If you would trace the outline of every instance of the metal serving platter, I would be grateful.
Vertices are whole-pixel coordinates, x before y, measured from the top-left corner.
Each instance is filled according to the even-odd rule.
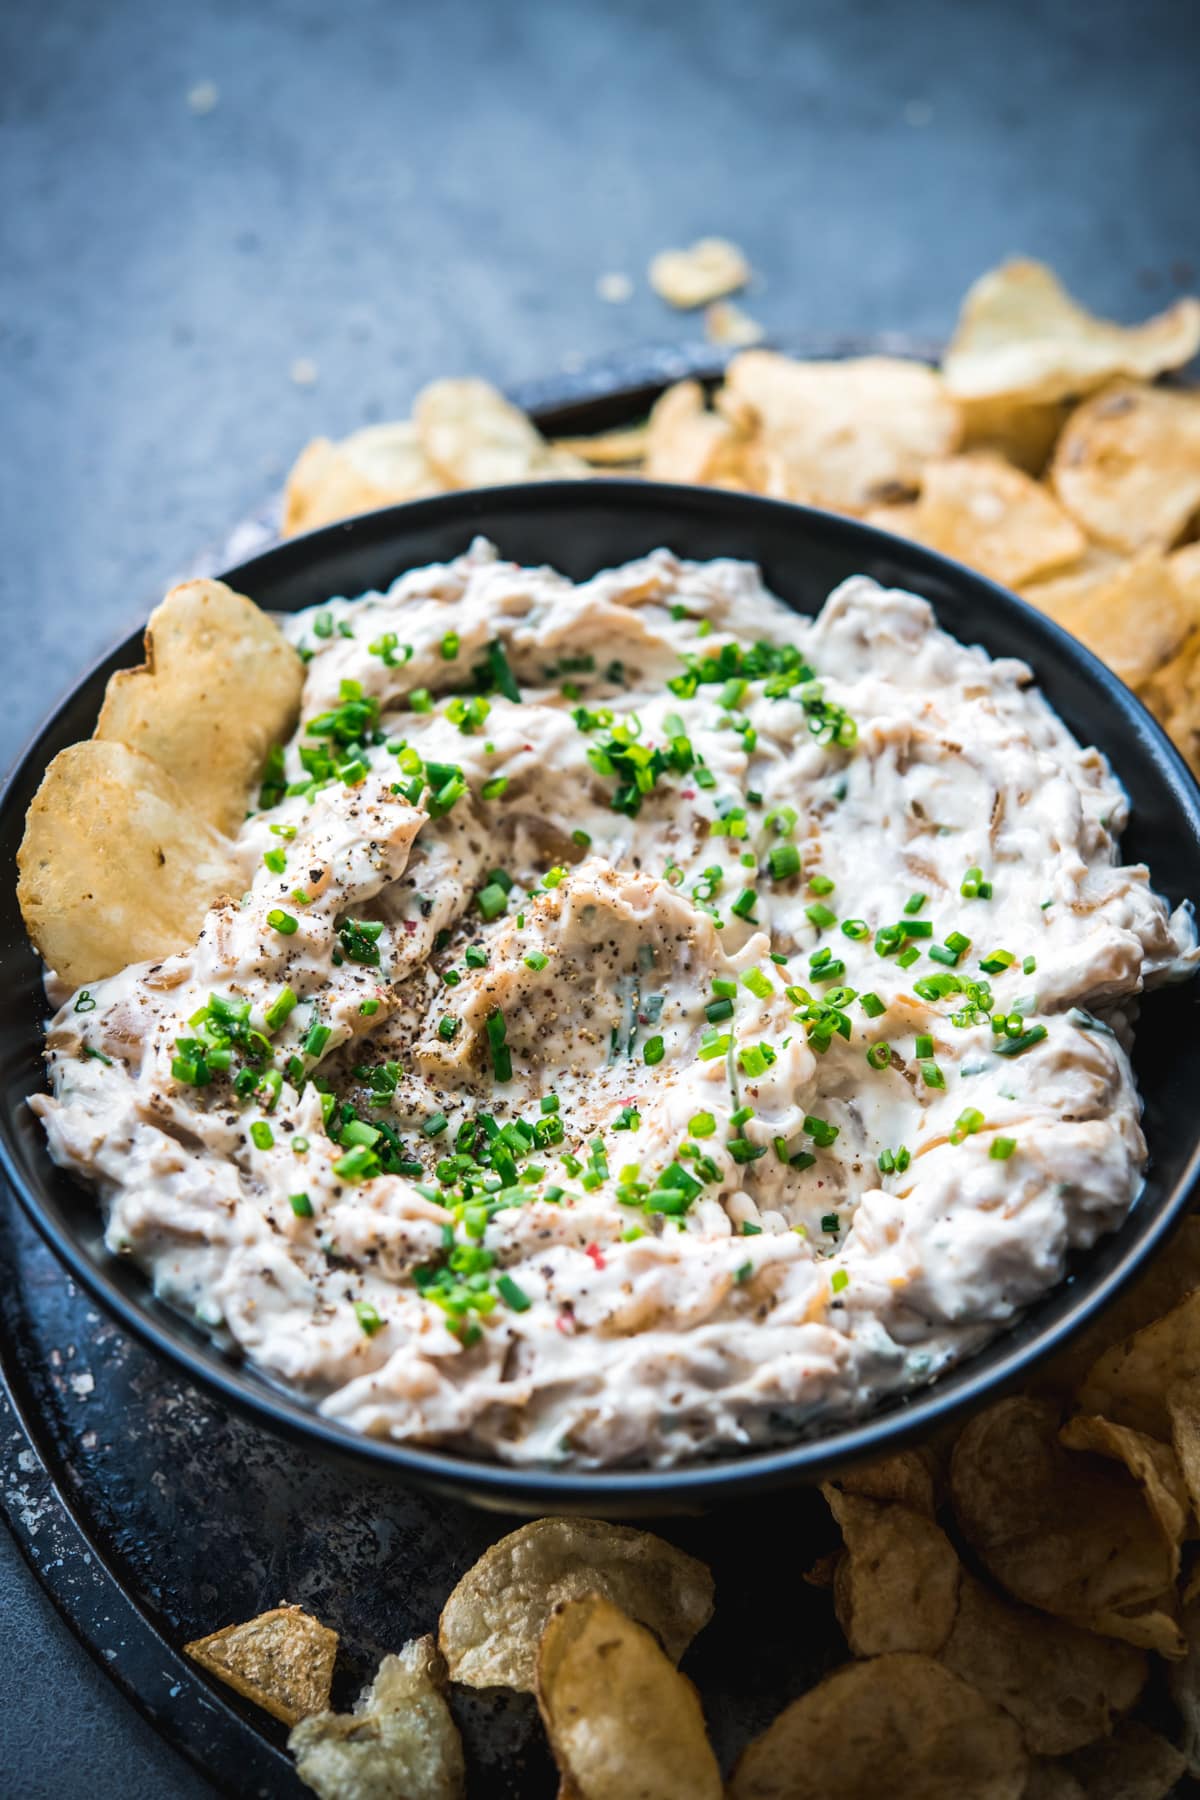
[[[383,1654],[435,1626],[439,1607],[458,1577],[491,1541],[521,1521],[467,1507],[273,1436],[187,1383],[103,1316],[69,1278],[6,1191],[0,1190],[0,1503],[32,1568],[81,1642],[161,1735],[205,1774],[219,1793],[239,1797],[304,1795],[285,1749],[286,1729],[204,1676],[180,1653],[183,1642],[288,1599],[306,1606],[342,1634],[334,1705],[348,1706]],[[828,1594],[805,1584],[803,1573],[837,1538],[820,1495],[803,1489],[726,1506],[715,1515],[655,1522],[654,1528],[711,1564],[717,1581],[717,1616],[682,1665],[700,1687],[717,1754],[727,1769],[747,1739],[846,1653]],[[685,375],[716,378],[727,358],[708,344],[630,353],[518,391],[514,397],[554,436],[603,430],[639,419],[664,385]],[[531,1698],[452,1689],[451,1700],[465,1739],[471,1800],[552,1800],[557,1784]],[[188,572],[229,567],[268,547],[276,532],[278,496]],[[796,355],[933,354],[911,340],[833,341],[789,341]]]

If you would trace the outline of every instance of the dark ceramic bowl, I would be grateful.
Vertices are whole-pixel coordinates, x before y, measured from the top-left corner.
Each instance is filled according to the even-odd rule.
[[[1076,1260],[1066,1280],[984,1350],[931,1385],[817,1438],[660,1472],[518,1470],[441,1451],[358,1437],[223,1353],[187,1322],[155,1301],[139,1270],[106,1254],[95,1198],[54,1167],[24,1097],[43,1084],[40,1056],[44,1012],[40,964],[27,942],[15,900],[13,868],[27,806],[52,755],[93,729],[108,675],[142,660],[138,633],[91,671],[55,712],[15,771],[0,801],[0,858],[7,873],[0,896],[0,1153],[5,1171],[31,1218],[72,1274],[130,1330],[191,1377],[262,1422],[319,1448],[497,1508],[634,1515],[689,1510],[757,1490],[813,1480],[853,1460],[894,1450],[1015,1384],[1112,1300],[1186,1211],[1200,1163],[1200,1036],[1190,987],[1161,990],[1145,1002],[1135,1058],[1152,1160],[1143,1194],[1120,1230]],[[227,580],[269,610],[284,611],[386,585],[403,570],[457,555],[480,532],[516,561],[551,564],[576,580],[664,545],[691,559],[735,556],[760,563],[769,587],[800,613],[812,613],[841,579],[859,571],[926,596],[952,635],[1030,663],[1047,697],[1078,738],[1104,749],[1130,795],[1134,814],[1123,845],[1128,861],[1144,860],[1172,903],[1200,893],[1200,793],[1167,738],[1140,704],[1095,658],[1043,616],[989,581],[920,547],[840,517],[726,492],[601,479],[454,494],[380,512],[290,542],[229,573]]]

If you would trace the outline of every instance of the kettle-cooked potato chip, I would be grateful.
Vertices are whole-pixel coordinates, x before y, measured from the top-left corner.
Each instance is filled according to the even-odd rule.
[[[588,475],[588,464],[547,442],[528,417],[489,383],[473,378],[436,380],[416,397],[414,421],[421,450],[437,476],[454,488],[475,488],[553,478]]]
[[[648,479],[693,483],[715,482],[732,455],[740,437],[728,420],[708,409],[701,384],[689,379],[669,387],[655,403],[648,420],[644,473]]]
[[[1200,1289],[1186,1297],[1170,1311],[1101,1354],[1089,1370],[1078,1393],[1081,1408],[1165,1441],[1172,1435],[1167,1395],[1177,1382],[1200,1371]]]
[[[1072,300],[1049,268],[1031,260],[1014,260],[984,275],[972,285],[963,303],[955,333],[942,364],[949,391],[965,400],[1005,398],[1041,403],[1090,392],[1116,376],[1125,375],[1146,380],[1187,363],[1200,348],[1200,301],[1184,298],[1141,326],[1127,327],[1097,319]]]
[[[1021,1800],[1029,1766],[1016,1721],[930,1657],[895,1653],[844,1666],[789,1706],[743,1753],[728,1784],[728,1800],[878,1800],[881,1793],[921,1800]]]
[[[145,633],[146,662],[135,670],[118,672],[110,678],[95,732],[96,739],[120,742],[149,757],[178,782],[190,805],[220,831],[232,833],[245,815],[247,799],[272,745],[287,738],[295,725],[304,679],[303,662],[272,620],[250,600],[215,580],[194,580],[173,588],[150,616]]]
[[[934,1514],[938,1472],[936,1456],[926,1444],[918,1447],[903,1449],[888,1456],[849,1467],[834,1478],[832,1485],[844,1493],[860,1495],[872,1500],[897,1502],[931,1518]]]
[[[50,968],[73,987],[111,975],[130,964],[179,952],[195,939],[208,909],[222,893],[238,893],[245,884],[233,846],[196,812],[177,782],[152,759],[117,742],[91,740],[66,748],[53,759],[30,806],[18,859],[18,900],[29,935]]]
[[[1172,1664],[1168,1671],[1168,1685],[1183,1726],[1183,1738],[1181,1749],[1191,1773],[1200,1777],[1200,1598],[1194,1597],[1185,1603],[1180,1620],[1188,1651],[1183,1660]]]
[[[1095,395],[1073,412],[1059,439],[1051,471],[1052,484],[1063,505],[1095,540],[1127,553],[1149,548],[1168,550],[1200,507],[1200,393],[1119,383]]]
[[[993,1575],[1014,1598],[1082,1626],[1170,1656],[1181,1655],[1184,1648],[1176,1619],[1173,1583],[1176,1555],[1147,1506],[1144,1493],[1123,1468],[1069,1451],[1059,1443],[1057,1409],[1024,1396],[1004,1400],[970,1421],[960,1437],[952,1462],[951,1487],[954,1509],[962,1533]]]
[[[675,1662],[713,1614],[713,1583],[708,1567],[653,1534],[588,1518],[548,1518],[534,1520],[491,1546],[458,1583],[446,1602],[439,1624],[439,1643],[453,1680],[474,1687],[505,1686],[523,1690],[533,1689],[538,1644],[547,1619],[557,1604],[589,1593],[603,1596],[653,1632]]]
[[[822,1488],[843,1534],[845,1550],[836,1568],[834,1586],[836,1614],[852,1654],[863,1657],[894,1651],[915,1651],[935,1655],[944,1645],[953,1625],[958,1603],[960,1563],[952,1544],[932,1518],[899,1504],[872,1500],[825,1484]]]
[[[1171,553],[1168,559],[1168,566],[1188,606],[1194,623],[1200,626],[1200,540],[1184,545]]]
[[[899,532],[974,567],[1007,586],[1017,586],[1077,561],[1087,549],[1085,535],[1045,488],[996,455],[980,453],[930,461],[922,471],[920,496],[910,508],[890,507],[867,512],[868,521]]]
[[[964,426],[963,451],[981,450],[997,454],[1032,476],[1040,476],[1045,469],[1070,408],[1066,401],[1030,402],[1000,398],[960,401]]]
[[[1149,680],[1182,646],[1192,625],[1188,606],[1176,583],[1167,560],[1155,551],[1146,551],[1127,561],[1111,562],[1103,553],[1088,557],[1076,571],[1022,586],[1021,595],[1082,641],[1131,687]]]
[[[1136,1701],[1147,1679],[1146,1654],[1130,1645],[1097,1635],[994,1594],[983,1583],[964,1572],[956,1619],[940,1656],[943,1664],[1018,1720],[1030,1751],[1054,1756],[1078,1749],[1111,1731],[1114,1715],[1127,1711]]]
[[[386,1656],[349,1716],[320,1711],[295,1727],[288,1740],[301,1780],[324,1800],[461,1800],[466,1788],[461,1739],[443,1695],[444,1673],[431,1636],[408,1643],[398,1655]]]
[[[1123,1721],[1111,1737],[1072,1755],[1065,1764],[1090,1800],[1167,1800],[1186,1768],[1185,1757],[1164,1737],[1136,1720]]]
[[[583,437],[556,439],[553,443],[554,448],[595,467],[615,467],[626,473],[630,472],[630,466],[640,464],[647,453],[648,423],[610,430]]]
[[[1189,1527],[1189,1500],[1179,1464],[1171,1447],[1131,1428],[1097,1416],[1080,1414],[1067,1421],[1060,1432],[1060,1441],[1069,1449],[1097,1454],[1122,1463],[1143,1490],[1149,1510],[1158,1523],[1166,1543],[1174,1549],[1177,1575],[1179,1551]]]
[[[723,238],[702,238],[686,249],[671,249],[660,252],[651,261],[648,272],[651,288],[669,304],[681,310],[688,310],[707,305],[744,286],[750,278],[750,266],[739,247]]]
[[[446,484],[429,465],[411,419],[368,426],[335,443],[325,438],[314,439],[300,455],[289,474],[285,491],[282,531],[285,537],[345,518],[445,490]]]
[[[763,452],[777,473],[771,490],[783,497],[853,513],[915,489],[927,461],[953,453],[963,432],[960,412],[935,371],[917,362],[885,357],[803,362],[767,350],[750,350],[733,358],[717,400],[718,409],[743,430],[757,430]]]
[[[1171,1428],[1171,1441],[1194,1514],[1200,1519],[1200,1369],[1192,1373],[1179,1376],[1167,1387],[1165,1397]]]
[[[328,1706],[339,1636],[296,1605],[282,1605],[244,1623],[232,1625],[184,1645],[184,1653],[231,1688],[291,1726]]]
[[[580,1800],[721,1800],[722,1776],[708,1741],[700,1701],[692,1684],[676,1670],[653,1636],[605,1598],[592,1594],[562,1603],[552,1614],[542,1637],[537,1664],[537,1698],[546,1731],[567,1791]]]
[[[1036,1758],[1031,1765],[1028,1781],[1021,1800],[1089,1800],[1083,1788],[1064,1763],[1052,1759]]]

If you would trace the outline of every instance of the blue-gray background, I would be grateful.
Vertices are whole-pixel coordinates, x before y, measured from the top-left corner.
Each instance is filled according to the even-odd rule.
[[[772,331],[946,333],[968,281],[1008,253],[1041,255],[1096,309],[1134,319],[1200,280],[1200,113],[1195,90],[1200,10],[1182,0],[1085,0],[1036,6],[1025,0],[689,0],[430,0],[278,0],[0,0],[0,764],[87,661],[145,614],[171,576],[273,490],[305,439],[401,412],[424,379],[474,371],[507,383],[575,366],[581,358],[687,331],[644,285],[652,252],[715,231],[740,241],[757,271],[746,305]],[[64,1631],[2,1532],[0,1586],[5,1686],[0,1715],[0,1792],[62,1800],[207,1792],[117,1696]],[[597,297],[597,277],[614,271],[634,278],[634,299],[618,307]],[[209,112],[188,103],[202,83],[216,90]],[[316,366],[311,386],[291,378],[299,358]]]

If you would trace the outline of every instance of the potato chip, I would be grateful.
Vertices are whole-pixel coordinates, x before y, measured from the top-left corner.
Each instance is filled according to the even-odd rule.
[[[1141,1487],[1152,1516],[1156,1519],[1165,1540],[1175,1550],[1175,1571],[1178,1575],[1178,1552],[1189,1527],[1189,1499],[1179,1464],[1171,1447],[1129,1427],[1118,1425],[1108,1419],[1080,1414],[1070,1419],[1060,1432],[1060,1441],[1069,1449],[1100,1455],[1123,1464]]]
[[[31,804],[18,857],[18,899],[29,936],[51,969],[73,987],[108,976],[132,963],[157,959],[186,948],[196,937],[208,908],[223,893],[239,893],[245,884],[233,847],[195,812],[179,786],[157,763],[119,743],[92,740],[66,748],[53,759]]]
[[[1166,730],[1196,776],[1200,780],[1200,626],[1191,629],[1177,653],[1138,686],[1138,694]]]
[[[116,672],[110,679],[95,731],[97,739],[119,742],[151,758],[180,784],[191,806],[220,831],[232,833],[244,818],[248,794],[258,778],[269,748],[289,736],[297,720],[305,666],[273,621],[249,600],[216,580],[195,580],[173,588],[151,615],[145,633],[146,662],[136,670]]]
[[[923,471],[920,496],[912,507],[875,509],[867,513],[868,522],[895,530],[974,567],[1006,585],[1015,587],[1077,560],[1086,550],[1085,535],[1042,486],[998,457],[984,452],[928,462]]]
[[[1052,1760],[1039,1758],[1032,1761],[1029,1777],[1021,1800],[1089,1800],[1083,1788],[1065,1765]]]
[[[1128,561],[1110,563],[1105,556],[1089,557],[1076,571],[1021,587],[1022,596],[1076,636],[1129,685],[1135,687],[1149,678],[1183,645],[1191,625],[1188,608],[1165,559],[1156,551],[1147,551]]]
[[[1100,1636],[996,1595],[970,1574],[963,1573],[957,1616],[939,1658],[943,1664],[1019,1721],[1027,1748],[1042,1755],[1058,1755],[1077,1749],[1110,1732],[1114,1715],[1127,1711],[1136,1701],[1147,1679],[1147,1656],[1133,1646]]]
[[[708,409],[701,384],[688,380],[669,387],[654,405],[648,422],[644,473],[648,479],[694,483],[713,482],[738,442],[738,433],[729,421]]]
[[[757,432],[775,474],[770,489],[781,497],[855,513],[916,488],[925,463],[956,450],[962,430],[960,412],[934,371],[917,362],[881,357],[802,363],[768,350],[751,350],[733,358],[717,402],[719,410],[746,433]]]
[[[728,1784],[728,1800],[878,1800],[882,1793],[917,1800],[1017,1800],[1024,1794],[1028,1763],[1016,1722],[932,1658],[897,1653],[842,1667],[792,1704],[743,1753]]]
[[[842,1492],[827,1484],[822,1487],[845,1541],[845,1552],[836,1567],[834,1589],[836,1614],[852,1654],[863,1657],[894,1651],[916,1651],[936,1655],[949,1636],[957,1611],[960,1565],[956,1551],[932,1518],[903,1506]]]
[[[328,1706],[339,1636],[295,1605],[282,1605],[244,1623],[234,1624],[184,1645],[184,1653],[218,1679],[286,1724],[293,1725]]]
[[[295,1727],[288,1739],[300,1779],[324,1800],[460,1800],[466,1789],[461,1739],[443,1695],[444,1672],[431,1636],[408,1643],[400,1653],[383,1658],[372,1684],[361,1695],[351,1715],[320,1712]]]
[[[429,465],[411,419],[367,426],[334,444],[325,438],[317,438],[304,448],[289,474],[285,490],[282,532],[285,537],[358,514],[446,490],[446,484]]]
[[[1191,1774],[1200,1776],[1200,1597],[1194,1596],[1185,1601],[1181,1621],[1187,1652],[1184,1659],[1169,1665],[1167,1677],[1169,1689],[1183,1726],[1182,1750]]]
[[[952,1461],[951,1490],[956,1517],[965,1538],[997,1580],[1016,1599],[1091,1630],[1169,1655],[1182,1655],[1182,1640],[1174,1614],[1173,1573],[1177,1556],[1164,1539],[1141,1490],[1126,1471],[1096,1457],[1077,1455],[1059,1444],[1056,1408],[1023,1396],[1002,1401],[971,1421],[961,1435]]]
[[[704,306],[744,286],[750,279],[750,267],[743,253],[735,244],[720,238],[703,238],[686,249],[667,250],[656,254],[649,266],[649,281],[655,292],[676,309],[687,310]]]
[[[595,434],[590,436],[554,440],[553,448],[592,466],[624,468],[642,462],[647,452],[649,427],[647,423]]]
[[[1186,1297],[1170,1311],[1103,1353],[1090,1368],[1079,1391],[1079,1405],[1086,1411],[1138,1429],[1164,1441],[1171,1436],[1171,1420],[1166,1395],[1180,1381],[1200,1372],[1200,1290]]]
[[[1200,1371],[1175,1379],[1166,1390],[1165,1399],[1171,1427],[1171,1441],[1194,1515],[1200,1520]]]
[[[1167,1800],[1186,1767],[1185,1758],[1166,1738],[1137,1721],[1131,1720],[1122,1723],[1111,1737],[1071,1756],[1066,1765],[1090,1800]]]
[[[556,1606],[542,1636],[537,1665],[537,1698],[548,1738],[569,1792],[583,1800],[722,1800],[720,1770],[708,1742],[702,1709],[693,1685],[676,1670],[653,1636],[605,1598],[594,1593]]]
[[[710,342],[735,347],[747,347],[761,342],[765,335],[764,328],[741,308],[732,302],[717,301],[706,308],[704,317],[705,335]]]
[[[1046,1365],[1039,1366],[1032,1384],[1044,1392],[1073,1396],[1092,1365],[1105,1350],[1166,1313],[1200,1284],[1200,1217],[1189,1217],[1153,1254],[1134,1281],[1123,1288],[1095,1319]]]
[[[1176,542],[1200,506],[1200,393],[1122,384],[1096,394],[1072,413],[1058,441],[1050,477],[1060,501],[1095,540],[1127,553],[1150,548],[1165,550]]]
[[[1116,376],[1126,375],[1146,380],[1187,363],[1200,347],[1200,302],[1184,298],[1142,326],[1126,327],[1097,319],[1074,302],[1045,264],[1015,259],[986,274],[972,285],[963,303],[955,333],[942,364],[949,391],[965,400],[1002,398],[1044,402],[1090,392]]]
[[[1172,552],[1168,559],[1168,566],[1174,579],[1188,606],[1194,623],[1200,626],[1200,542],[1191,542]]]
[[[582,476],[588,473],[586,463],[548,443],[524,413],[486,381],[470,378],[434,381],[418,395],[413,412],[420,447],[437,476],[454,488],[477,488],[551,478]]]
[[[960,402],[964,428],[962,448],[966,451],[980,450],[995,453],[1032,476],[1040,476],[1046,468],[1060,432],[1071,410],[1066,401],[1026,402],[1001,398]]]
[[[439,1643],[453,1680],[474,1687],[504,1686],[529,1691],[533,1690],[538,1641],[554,1605],[587,1594],[600,1594],[654,1632],[675,1663],[713,1613],[713,1582],[707,1566],[650,1533],[585,1518],[543,1518],[529,1523],[492,1545],[461,1579],[446,1602],[439,1624]]]
[[[937,1463],[935,1455],[927,1445],[912,1449],[904,1449],[883,1458],[849,1467],[834,1479],[833,1485],[844,1493],[860,1495],[873,1500],[897,1502],[931,1518],[935,1510]]]

